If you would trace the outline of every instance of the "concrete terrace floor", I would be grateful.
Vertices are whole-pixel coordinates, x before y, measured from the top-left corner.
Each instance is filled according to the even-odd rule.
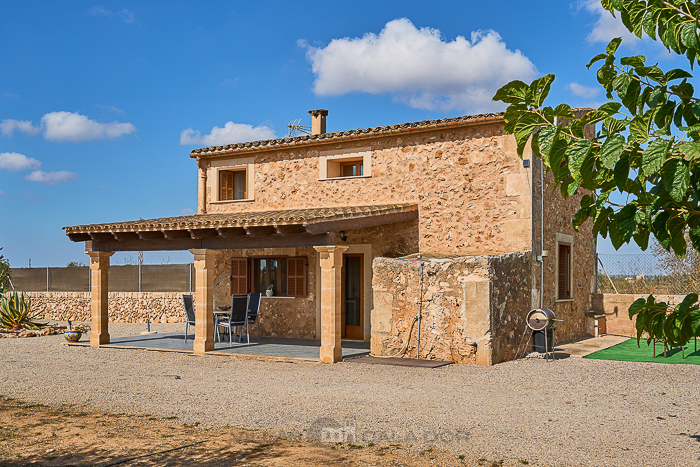
[[[317,361],[319,357],[320,340],[314,339],[302,339],[271,337],[261,337],[259,344],[257,336],[253,336],[249,345],[244,338],[243,343],[235,342],[231,345],[227,342],[215,343],[215,350],[209,353],[242,356],[271,357],[289,359],[296,359]],[[170,332],[145,335],[137,335],[112,338],[110,344],[101,346],[105,348],[138,349],[192,353],[194,334],[188,334],[187,343],[184,339],[184,333]],[[343,359],[369,355],[369,342],[349,340],[342,340]],[[89,337],[84,336],[80,342],[67,344],[79,346],[89,346]]]

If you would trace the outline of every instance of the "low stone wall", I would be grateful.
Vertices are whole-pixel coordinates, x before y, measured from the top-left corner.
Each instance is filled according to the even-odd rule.
[[[169,323],[185,321],[185,312],[181,292],[109,292],[109,322],[132,323],[145,323],[149,318],[152,322]],[[32,299],[32,307],[47,319],[62,321],[90,322],[90,292],[27,292]]]
[[[605,314],[605,319],[606,333],[614,335],[636,337],[635,320],[630,320],[628,310],[634,301],[640,298],[647,298],[649,294],[591,294],[591,300],[592,310],[598,313]],[[685,296],[681,295],[654,295],[657,302],[665,302],[674,306],[682,302]]]
[[[529,251],[495,256],[477,256],[423,260],[421,321],[420,328],[420,358],[488,365],[513,358],[522,332],[521,320],[529,310],[531,299],[528,281],[531,255]],[[408,339],[412,321],[418,313],[420,262],[403,259],[376,258],[373,263],[373,279],[374,307],[371,314],[372,323],[371,350],[373,355],[389,356],[397,353],[409,338],[409,356],[416,357],[417,325]]]

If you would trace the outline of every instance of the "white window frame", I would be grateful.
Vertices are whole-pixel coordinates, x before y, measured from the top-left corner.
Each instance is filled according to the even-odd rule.
[[[232,164],[230,160],[221,162],[213,161],[208,177],[212,178],[214,182],[211,192],[211,204],[220,204],[246,202],[254,201],[254,167],[253,158],[247,158],[239,160]],[[245,171],[246,175],[246,196],[244,199],[229,200],[220,200],[221,193],[220,188],[220,175],[222,171]]]
[[[320,152],[319,157],[319,181],[352,179],[371,178],[371,166],[372,152],[371,147],[363,147],[344,150],[333,150]],[[340,176],[340,164],[347,162],[356,162],[362,160],[362,175],[350,176],[344,177]]]

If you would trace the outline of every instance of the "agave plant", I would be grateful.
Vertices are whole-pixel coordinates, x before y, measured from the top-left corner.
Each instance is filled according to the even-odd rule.
[[[14,330],[25,329],[39,329],[46,326],[46,323],[41,323],[36,321],[39,317],[38,313],[32,313],[31,308],[31,298],[23,293],[19,294],[15,291],[4,296],[0,294],[0,327],[11,328]]]

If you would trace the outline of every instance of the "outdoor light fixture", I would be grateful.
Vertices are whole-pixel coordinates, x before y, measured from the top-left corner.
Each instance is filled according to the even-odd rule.
[[[342,241],[346,241],[347,240],[347,236],[344,231],[340,231],[339,234],[339,236]]]

